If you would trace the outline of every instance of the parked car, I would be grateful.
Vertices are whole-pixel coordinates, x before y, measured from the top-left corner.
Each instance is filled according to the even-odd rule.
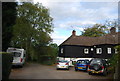
[[[70,62],[63,60],[57,62],[57,68],[56,66],[57,70],[60,69],[65,69],[69,70],[69,63]]]
[[[25,55],[26,53],[24,49],[14,48],[9,48],[8,47],[7,52],[11,52],[13,55],[13,60],[12,65],[17,66],[23,67],[23,66],[25,62]]]
[[[95,59],[92,59],[88,68],[88,72],[90,76],[92,74],[95,73],[100,74],[107,75],[107,74],[109,70],[109,66],[110,66],[108,62],[104,59],[97,58],[93,58]]]
[[[75,65],[75,71],[82,70],[88,71],[87,70],[89,64],[89,60],[78,60]]]

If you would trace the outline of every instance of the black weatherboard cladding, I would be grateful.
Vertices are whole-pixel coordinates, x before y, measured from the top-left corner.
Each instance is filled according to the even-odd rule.
[[[83,57],[88,58],[88,57],[91,58],[91,54],[89,53],[90,54],[85,54],[84,51],[85,48],[88,48],[90,52],[90,47],[86,46],[82,46],[72,45],[62,45],[64,46],[60,46],[59,49],[59,56],[62,57],[80,57],[85,58]],[[61,53],[60,49],[61,51],[61,48],[65,49],[63,51],[63,53]]]
[[[112,56],[115,52],[114,45],[104,44],[106,45],[101,45],[91,46],[87,46],[73,45],[65,45],[59,46],[59,55],[57,56],[61,57],[65,57],[78,58],[108,58],[112,57]],[[102,48],[102,53],[101,54],[97,54],[96,52],[96,48]],[[87,54],[84,53],[84,49],[86,48],[89,49],[89,53]],[[107,48],[111,48],[112,53],[110,54],[108,54]],[[61,48],[63,48],[63,53],[61,53]],[[93,48],[93,51],[91,51],[91,48]]]
[[[96,47],[94,47],[94,52],[92,56],[94,58],[111,58],[114,53],[115,55],[115,47],[114,49],[115,45],[107,44],[103,44],[105,45],[96,45]],[[102,48],[102,53],[101,54],[97,54],[96,51],[97,48]],[[111,48],[111,54],[108,54],[108,49],[106,48]]]

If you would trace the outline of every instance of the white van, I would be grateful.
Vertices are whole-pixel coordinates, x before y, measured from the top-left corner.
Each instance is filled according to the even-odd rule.
[[[25,59],[26,53],[24,49],[13,48],[9,48],[8,47],[7,52],[12,52],[13,56],[13,60],[12,65],[19,66],[21,66],[22,67],[25,62]]]

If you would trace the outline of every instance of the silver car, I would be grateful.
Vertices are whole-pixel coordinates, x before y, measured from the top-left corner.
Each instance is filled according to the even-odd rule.
[[[60,69],[65,69],[69,70],[69,62],[64,60],[60,61],[58,61],[57,64],[56,68],[57,70]]]

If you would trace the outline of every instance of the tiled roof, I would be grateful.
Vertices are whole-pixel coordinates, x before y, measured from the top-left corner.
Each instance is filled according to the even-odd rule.
[[[119,40],[117,39],[120,38],[120,32],[118,32],[114,34],[107,34],[103,36],[99,37],[93,37],[79,36],[75,36],[71,35],[68,39],[64,41],[61,45],[77,45],[90,46],[102,44],[120,44]]]

